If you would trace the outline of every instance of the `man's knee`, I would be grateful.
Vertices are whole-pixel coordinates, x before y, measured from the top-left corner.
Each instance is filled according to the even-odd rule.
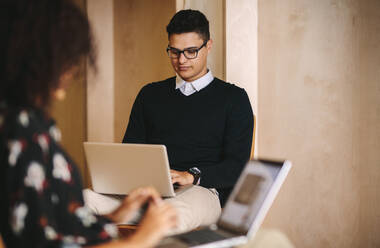
[[[179,221],[178,231],[182,232],[184,231],[188,231],[203,225],[209,225],[215,223],[218,219],[221,213],[221,209],[219,199],[216,191],[199,186],[193,186],[193,187],[171,199],[167,199],[176,209],[178,213]]]
[[[92,190],[87,188],[82,191],[85,205],[95,213],[100,215],[109,213],[116,209],[120,204],[120,200],[117,199],[109,196],[97,193]]]

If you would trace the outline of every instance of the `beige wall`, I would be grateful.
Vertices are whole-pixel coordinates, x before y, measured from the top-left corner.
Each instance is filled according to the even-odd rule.
[[[115,106],[114,141],[118,142],[122,141],[133,103],[139,91],[145,84],[156,81],[162,80],[175,75],[173,71],[166,53],[166,49],[168,42],[166,31],[166,27],[175,11],[175,0],[162,0],[158,1],[154,0],[114,0],[114,23],[115,69],[114,67],[115,77],[114,100]]]
[[[114,38],[114,32],[113,1],[95,0],[89,0],[87,3],[87,10],[89,19],[92,25],[92,27],[97,49],[97,71],[88,70],[87,105],[87,133],[88,141],[109,142],[113,142],[114,138],[114,88]]]
[[[225,20],[226,38],[225,37],[226,68],[226,77],[228,81],[233,82],[246,89],[255,113],[257,113],[257,85],[258,73],[257,69],[258,57],[257,45],[258,33],[258,22],[257,0],[225,0],[226,4],[225,13],[226,22]]]
[[[258,5],[257,0],[225,0],[225,58],[226,80],[235,84],[245,89],[250,99],[253,111],[256,117],[256,133],[259,132],[258,118],[261,118],[257,115],[258,111],[258,42]],[[255,135],[256,140],[254,144],[255,157],[258,153],[259,148],[257,140],[257,135]]]
[[[289,1],[273,0],[261,0],[259,4],[259,120],[260,130],[258,134],[259,156],[287,158],[294,162],[294,167],[266,219],[265,226],[278,228],[286,232],[297,247],[378,247],[380,240],[377,234],[380,226],[379,215],[379,160],[380,121],[379,75],[380,53],[379,46],[380,40],[379,1],[336,1],[328,0],[318,1],[296,0]]]

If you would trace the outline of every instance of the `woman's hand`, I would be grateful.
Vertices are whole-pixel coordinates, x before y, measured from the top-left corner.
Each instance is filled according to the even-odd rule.
[[[138,226],[137,230],[130,236],[94,247],[99,248],[147,248],[154,247],[167,232],[167,231],[176,226],[176,212],[174,208],[168,203],[164,202],[160,197],[157,201],[151,201],[147,210],[142,220]]]
[[[132,190],[127,197],[125,197],[121,204],[117,209],[107,216],[109,218],[116,223],[124,223],[128,221],[133,217],[134,213],[146,203],[149,202],[157,203],[162,201],[162,200],[158,192],[152,187],[143,187]]]
[[[141,187],[143,188],[138,188],[130,192],[128,196],[124,199],[121,205],[112,213],[107,216],[116,223],[125,223],[132,217],[134,213],[146,203],[150,204],[149,205],[135,233],[125,239],[121,239],[113,242],[98,246],[100,248],[106,247],[119,248],[135,247],[144,248],[152,247],[157,244],[164,235],[172,228],[176,226],[177,217],[175,209],[168,203],[162,200],[158,192],[152,187]]]
[[[164,235],[171,229],[176,226],[177,218],[176,211],[169,203],[165,202],[161,199],[157,200],[159,201],[151,202],[138,228],[134,234],[127,239],[129,245],[136,244],[136,247],[152,247],[157,244]]]

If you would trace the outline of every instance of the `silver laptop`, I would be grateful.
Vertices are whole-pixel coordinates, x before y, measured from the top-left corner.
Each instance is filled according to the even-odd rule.
[[[189,188],[190,186],[174,188],[171,180],[169,163],[167,155],[166,147],[163,145],[131,144],[112,143],[84,142],[84,149],[94,191],[100,193],[118,195],[125,195],[133,189],[143,186],[154,186],[163,197],[173,197]]]
[[[288,173],[291,167],[291,161],[278,162],[265,160],[252,160],[248,162],[232,192],[228,199],[218,223],[203,229],[173,236],[165,239],[160,243],[158,247],[174,247],[178,248],[185,247],[231,247],[245,243],[255,235],[258,230]]]

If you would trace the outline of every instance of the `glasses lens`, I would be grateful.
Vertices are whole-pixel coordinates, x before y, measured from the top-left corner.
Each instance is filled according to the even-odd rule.
[[[168,48],[167,51],[169,57],[172,58],[178,58],[180,53],[177,49],[172,48]]]
[[[198,49],[188,49],[184,51],[184,55],[187,57],[185,58],[192,59],[197,57]]]

